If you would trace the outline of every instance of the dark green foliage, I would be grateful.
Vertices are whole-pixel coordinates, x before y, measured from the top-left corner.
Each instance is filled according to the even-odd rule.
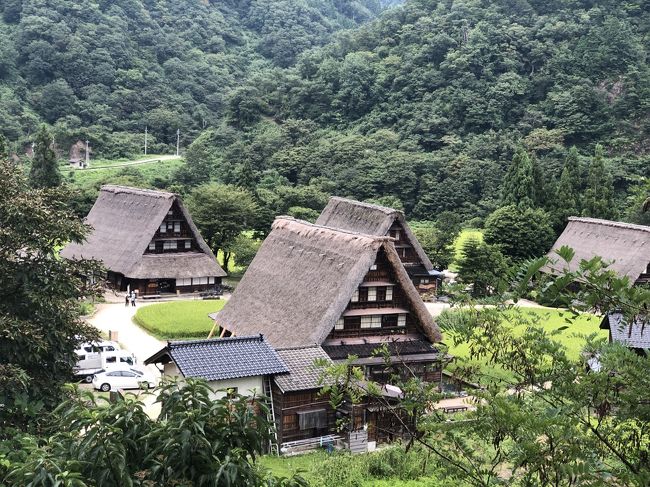
[[[544,210],[527,208],[523,209],[517,206],[509,205],[498,209],[487,218],[485,224],[484,238],[486,243],[496,245],[501,249],[505,256],[509,257],[516,261],[542,256],[549,250],[555,238],[555,234],[551,226],[549,216]]]
[[[487,296],[494,293],[498,290],[502,283],[507,267],[506,261],[498,247],[487,244],[477,239],[471,238],[464,243],[462,250],[462,256],[458,264],[458,277],[461,282],[472,286],[471,295],[477,297]]]
[[[502,183],[502,200],[505,205],[514,205],[523,209],[532,207],[536,204],[535,171],[531,159],[524,149],[520,147],[515,154]]]
[[[58,186],[62,180],[57,161],[56,155],[52,147],[54,142],[52,135],[48,128],[43,124],[35,135],[34,148],[29,178],[30,184],[36,188],[52,188]]]
[[[93,485],[120,486],[153,485],[229,486],[260,485],[294,487],[306,485],[300,478],[276,479],[255,465],[255,458],[261,454],[270,434],[266,408],[262,402],[258,414],[248,398],[240,396],[213,398],[213,392],[204,382],[190,379],[185,383],[165,383],[155,393],[162,412],[155,421],[145,413],[144,404],[131,394],[113,403],[95,399],[91,392],[71,391],[70,397],[48,418],[50,438],[23,437],[0,443],[0,475],[8,486]]]
[[[582,210],[583,215],[596,218],[615,219],[617,215],[616,209],[614,203],[614,191],[612,177],[610,173],[605,166],[604,161],[604,153],[602,145],[597,145],[595,149],[595,154],[589,165],[587,184],[583,199]]]
[[[0,340],[0,410],[0,437],[9,434],[9,426],[25,427],[40,420],[44,412],[56,405],[62,394],[61,385],[70,379],[77,358],[74,352],[80,342],[95,336],[97,332],[78,318],[78,300],[84,297],[94,297],[99,291],[80,276],[101,275],[99,266],[87,261],[70,261],[58,258],[57,252],[67,241],[81,241],[88,230],[70,211],[67,204],[68,193],[61,189],[31,189],[18,171],[6,161],[0,161],[0,220],[2,224],[0,239],[0,326],[3,331]]]
[[[202,235],[216,254],[221,250],[224,254],[224,269],[227,273],[232,251],[237,245],[237,239],[241,232],[254,226],[258,208],[251,194],[245,190],[231,186],[216,184],[209,184],[195,188],[187,201],[193,220]]]
[[[452,213],[452,218],[444,218],[445,214],[435,222],[414,222],[410,225],[415,235],[435,268],[440,270],[447,269],[454,259],[454,249],[453,244],[460,231],[459,222],[454,218]]]

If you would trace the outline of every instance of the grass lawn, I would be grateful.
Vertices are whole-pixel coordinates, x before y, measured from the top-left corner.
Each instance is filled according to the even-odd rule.
[[[79,170],[71,169],[68,170],[62,169],[62,174],[66,180],[70,181],[67,175],[72,174],[72,181],[75,186],[84,187],[92,186],[95,182],[110,182],[110,178],[118,174],[120,170],[127,168],[131,170],[139,172],[146,180],[150,180],[157,176],[163,177],[169,174],[182,165],[182,159],[178,159],[155,161],[138,165],[124,165],[127,160],[123,160],[97,161],[96,165],[107,166],[100,169]],[[147,156],[147,158],[152,158],[156,156]],[[133,161],[132,158],[127,161]]]
[[[226,302],[222,300],[191,300],[160,303],[140,307],[133,318],[134,322],[142,327],[160,339],[203,338],[207,337],[214,324],[207,314],[221,310]],[[218,335],[218,330],[214,332]]]
[[[457,269],[457,263],[462,257],[462,247],[467,240],[471,238],[475,238],[479,240],[483,240],[483,234],[482,230],[478,229],[464,229],[463,228],[454,242],[454,262],[450,263],[449,270],[456,273]]]
[[[569,327],[555,336],[555,340],[561,342],[567,350],[568,356],[572,359],[577,360],[585,343],[584,335],[595,333],[602,338],[608,338],[607,330],[599,330],[601,318],[590,314],[582,314],[571,323],[565,321],[572,317],[571,313],[556,309],[532,308],[522,307],[507,312],[510,316],[515,317],[517,313],[521,312],[527,321],[534,325],[543,327],[547,331],[552,331],[564,326]],[[502,369],[475,359],[469,359],[469,344],[463,343],[452,347],[450,339],[446,344],[450,345],[449,354],[468,360],[463,363],[480,364],[483,373],[498,379],[510,379],[510,374]],[[520,326],[514,330],[523,332],[525,326]],[[448,368],[453,369],[453,364]]]

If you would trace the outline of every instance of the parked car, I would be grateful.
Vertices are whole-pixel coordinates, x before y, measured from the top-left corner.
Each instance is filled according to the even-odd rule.
[[[147,371],[143,371],[128,367],[115,367],[96,373],[93,377],[92,384],[95,389],[105,392],[112,390],[123,389],[136,389],[143,388],[148,389],[155,386],[156,380],[154,376]]]
[[[77,362],[73,370],[75,377],[88,383],[92,383],[93,375],[101,371],[105,370],[114,365],[120,364],[126,366],[132,366],[136,365],[137,361],[135,356],[129,352],[121,350],[107,351],[93,351],[87,352],[82,349],[76,351],[77,357]],[[93,348],[90,350],[101,350],[101,348]]]
[[[81,344],[79,350],[78,348],[77,353],[94,353],[109,352],[116,351],[121,349],[117,342],[113,341],[105,340],[107,341],[88,342]]]

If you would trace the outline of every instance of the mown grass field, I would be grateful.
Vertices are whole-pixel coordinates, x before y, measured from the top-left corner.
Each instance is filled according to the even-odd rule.
[[[146,180],[151,180],[156,177],[164,177],[170,174],[182,165],[183,159],[175,159],[149,162],[133,165],[124,165],[128,162],[158,157],[153,155],[134,159],[104,160],[91,161],[91,167],[98,166],[110,166],[96,169],[79,170],[61,166],[61,172],[63,177],[77,186],[82,187],[92,186],[95,182],[105,182],[113,176],[118,175],[120,171],[126,170],[137,172]]]
[[[464,229],[463,228],[454,242],[454,262],[450,263],[449,269],[453,272],[457,272],[457,263],[462,257],[462,248],[464,244],[467,240],[471,238],[475,238],[479,240],[483,240],[483,235],[482,230],[478,229]]]
[[[222,300],[190,300],[172,302],[158,303],[140,307],[133,318],[134,322],[160,339],[206,338],[211,330],[214,323],[207,315],[221,310],[226,302]]]
[[[506,311],[506,317],[514,324],[518,318],[518,313],[530,324],[541,327],[548,332],[554,331],[564,326],[569,327],[553,337],[566,348],[568,356],[574,360],[578,359],[585,344],[585,336],[594,333],[603,338],[607,338],[607,330],[599,330],[601,318],[590,314],[583,314],[572,320],[568,321],[572,317],[571,313],[558,309],[553,309],[522,307]],[[466,342],[452,347],[452,340],[448,339],[444,341],[450,346],[449,353],[454,356],[463,359],[455,364],[451,364],[450,369],[461,364],[479,364],[483,373],[496,379],[510,379],[510,374],[502,369],[492,365],[483,360],[471,359],[469,350],[469,346]],[[514,333],[522,333],[527,325],[525,324],[512,328]],[[459,311],[445,311],[445,313],[454,312]]]

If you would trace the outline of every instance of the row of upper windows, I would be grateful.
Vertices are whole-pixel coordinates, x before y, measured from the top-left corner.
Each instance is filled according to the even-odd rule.
[[[162,249],[165,250],[188,249],[192,249],[192,244],[191,240],[169,240],[162,242]],[[149,243],[148,249],[151,251],[155,251],[157,242],[153,241]]]
[[[391,301],[393,298],[393,286],[384,286],[378,287],[370,286],[372,287],[357,288],[352,295],[351,302],[380,301]]]
[[[372,315],[360,317],[360,328],[365,329],[388,327],[406,327],[406,314],[390,315]],[[342,330],[346,329],[345,318],[340,318],[335,325],[335,330]],[[355,326],[349,328],[359,328],[358,324]]]
[[[159,230],[160,233],[180,233],[181,231],[181,222],[179,221],[175,221],[173,222],[164,222],[160,225]]]

